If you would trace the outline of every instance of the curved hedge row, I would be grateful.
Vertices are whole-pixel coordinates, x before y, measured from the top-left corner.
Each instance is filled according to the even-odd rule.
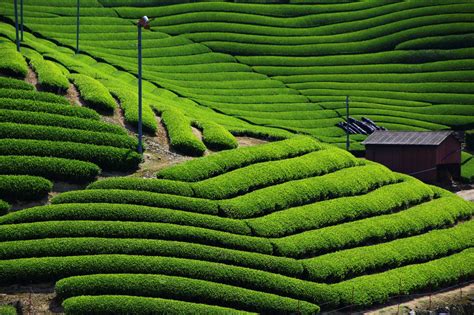
[[[202,130],[203,140],[204,144],[211,150],[223,150],[234,149],[238,147],[238,143],[234,136],[224,127],[216,123],[210,121],[208,122],[197,122],[196,127]]]
[[[334,250],[339,250],[360,245],[368,241],[373,242],[391,240],[397,238],[420,234],[432,229],[445,227],[453,224],[460,220],[471,217],[474,213],[474,206],[458,197],[454,196],[440,198],[394,214],[384,215],[315,230],[277,239],[271,240],[278,254],[288,257],[305,257],[314,256]]]
[[[24,124],[38,125],[42,125],[84,130],[100,132],[105,132],[122,135],[126,135],[126,131],[121,127],[99,121],[74,117],[45,113],[11,110],[6,110],[2,109],[0,112],[0,122],[8,122]]]
[[[157,274],[192,278],[232,285],[254,290],[290,297],[315,303],[323,301],[334,301],[336,305],[339,297],[328,285],[315,283],[281,275],[258,270],[210,262],[177,258],[150,256],[113,255],[91,255],[93,256],[29,258],[8,260],[0,260],[0,281],[5,284],[24,283],[37,283],[56,280],[73,276],[110,273],[136,273]]]
[[[340,293],[341,304],[350,305],[369,306],[373,304],[378,304],[386,302],[391,297],[403,294],[409,294],[429,289],[431,291],[445,286],[459,283],[465,280],[471,279],[474,275],[474,264],[468,262],[474,261],[474,248],[469,248],[457,254],[425,263],[411,265],[372,275],[364,276],[335,284],[330,287]]]
[[[58,66],[54,62],[40,58],[34,57],[29,61],[32,67],[38,75],[38,82],[44,90],[55,92],[62,93],[66,92],[69,88],[69,81]]]
[[[115,101],[112,96],[106,88],[98,81],[88,76],[80,74],[72,74],[68,76],[78,88],[81,96],[87,105],[97,110],[102,111],[108,113],[113,113],[117,105]]]
[[[406,177],[403,182],[394,184],[386,185],[359,196],[343,197],[292,208],[269,214],[264,216],[245,220],[255,234],[264,237],[279,237],[313,229],[318,229],[323,227],[361,219],[367,217],[390,213],[397,211],[433,198],[436,196],[430,187],[418,180],[410,177]]]
[[[192,197],[194,193],[191,187],[188,183],[162,179],[162,180],[125,177],[118,177],[116,178],[109,178],[94,182],[87,187],[87,189],[114,189],[127,190],[146,191],[158,193],[171,194]]]
[[[191,122],[184,114],[177,110],[169,109],[162,112],[161,117],[164,124],[167,130],[170,141],[170,144],[173,149],[179,152],[194,156],[202,156],[206,150],[205,145],[192,133]]]
[[[13,76],[14,77],[22,78],[26,77],[28,71],[28,67],[26,62],[22,54],[17,51],[15,46],[13,42],[5,41],[7,42],[2,41],[0,44],[0,49],[2,52],[2,57],[0,60],[0,73]]]
[[[218,215],[218,207],[217,203],[211,200],[203,199],[181,196],[139,191],[111,189],[106,191],[101,189],[94,190],[90,190],[66,192],[53,198],[51,201],[53,204],[76,203],[113,203],[132,204],[166,208],[183,210],[192,212]]]
[[[0,259],[12,259],[36,257],[53,257],[106,254],[118,254],[152,256],[163,256],[193,259],[227,264],[272,272],[295,277],[300,277],[304,271],[301,263],[293,259],[237,250],[185,242],[147,239],[127,239],[99,238],[86,237],[82,238],[58,238],[0,242]]]
[[[21,175],[31,175],[44,177],[49,179],[56,180],[87,182],[94,180],[100,172],[100,168],[92,163],[74,160],[58,158],[27,156],[0,156],[0,174]],[[0,123],[0,132],[2,127]]]
[[[51,93],[47,92],[43,92],[23,90],[7,89],[0,88],[0,98],[19,99],[23,99],[37,101],[47,102],[66,105],[70,105],[69,101],[64,97]]]
[[[268,254],[272,254],[272,246],[267,239],[235,234],[195,227],[163,223],[135,222],[93,221],[56,221],[40,222],[5,225],[7,224],[0,225],[0,240],[5,241],[25,240],[32,239],[66,237],[99,237],[122,238],[135,238],[154,239],[171,240],[202,244],[261,253]]]
[[[224,200],[219,202],[219,209],[227,216],[233,218],[248,218],[286,209],[292,207],[316,202],[322,200],[365,193],[376,188],[387,184],[394,183],[400,180],[400,176],[381,165],[370,165],[352,167],[321,176],[291,181],[257,190],[231,199]]]
[[[319,307],[314,304],[285,297],[218,283],[180,277],[159,275],[137,274],[132,275],[118,274],[111,274],[107,275],[96,275],[73,277],[58,281],[55,288],[58,295],[63,298],[92,294],[106,295],[110,294],[158,297],[192,302],[197,301],[204,304],[216,305],[264,313],[301,313],[313,314],[319,312]]]
[[[0,109],[16,110],[21,111],[36,112],[40,112],[65,116],[72,116],[80,118],[90,119],[95,120],[99,120],[100,116],[94,111],[90,109],[77,106],[65,106],[61,104],[38,101],[26,99],[22,99],[0,98]]]
[[[427,233],[412,237],[404,238],[381,244],[350,249],[324,255],[302,261],[308,273],[310,279],[317,282],[340,281],[352,277],[382,270],[394,268],[413,263],[417,263],[427,261],[469,248],[474,246],[474,239],[471,233],[474,228],[474,221],[470,221],[448,229],[435,230]]]
[[[185,314],[193,315],[197,313],[206,314],[253,314],[227,308],[202,304],[156,298],[112,295],[90,296],[79,296],[66,299],[62,304],[66,314],[75,315],[81,315],[85,314],[96,315],[138,314],[140,313],[155,314],[155,313],[174,314],[178,315]]]
[[[345,151],[337,149],[329,149],[312,152],[298,157],[276,161],[258,163],[245,167],[214,177],[191,184],[194,192],[197,197],[212,199],[225,199],[244,194],[260,188],[274,185],[293,180],[323,175],[344,168],[356,166],[360,163],[350,154]]]
[[[94,163],[104,169],[113,170],[129,170],[137,168],[141,160],[141,155],[128,149],[117,148],[108,146],[101,146],[69,142],[50,141],[42,140],[4,139],[0,139],[0,155],[17,155],[34,156],[55,157],[80,160]]]
[[[215,154],[202,159],[197,159],[171,167],[161,170],[157,173],[157,177],[167,179],[193,182],[198,181],[219,175],[241,167],[260,162],[277,160],[301,155],[321,149],[325,146],[313,138],[304,136],[297,136],[290,139],[253,147],[249,147],[226,151]]]
[[[0,77],[0,88],[9,89],[28,90],[34,90],[34,87],[30,84],[24,81],[19,80],[6,77]]]
[[[10,205],[4,201],[0,199],[0,216],[6,215],[9,211],[10,209]]]
[[[103,132],[99,132],[77,129],[73,129],[58,127],[44,126],[30,125],[11,123],[0,123],[0,138],[30,139],[41,140],[61,141],[68,142],[74,142],[86,144],[90,144],[115,147],[136,150],[138,143],[136,139],[125,135],[121,135]]]
[[[29,208],[22,211],[16,211],[0,218],[0,224],[10,224],[46,221],[81,220],[108,221],[118,220],[122,221],[145,222],[154,222],[171,223],[186,226],[186,225],[205,228],[237,234],[250,235],[251,231],[249,227],[243,221],[218,217],[214,215],[209,215],[176,210],[135,205],[102,203],[68,203]]]
[[[39,199],[47,195],[51,191],[52,187],[52,183],[49,181],[41,177],[21,175],[0,175],[0,198],[7,200],[30,200]]]

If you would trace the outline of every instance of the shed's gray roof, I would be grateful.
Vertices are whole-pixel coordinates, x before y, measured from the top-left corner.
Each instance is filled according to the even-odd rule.
[[[373,133],[362,142],[362,144],[367,145],[434,145],[438,145],[440,144],[453,133],[450,131],[438,131],[418,132],[396,131],[376,131]]]

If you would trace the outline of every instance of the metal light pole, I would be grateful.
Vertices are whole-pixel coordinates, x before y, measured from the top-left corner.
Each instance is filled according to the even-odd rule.
[[[138,31],[138,151],[141,155],[143,152],[143,147],[142,138],[143,134],[142,127],[142,26],[146,29],[150,28],[148,24],[149,20],[147,16],[143,16],[137,23]]]
[[[76,54],[80,53],[79,52],[79,37],[80,19],[80,0],[77,0],[77,10],[76,31]]]
[[[346,96],[346,121],[347,125],[346,132],[346,150],[349,151],[350,147],[349,129],[349,96]]]
[[[18,7],[17,0],[14,0],[14,5],[15,23],[16,37],[16,41],[17,51],[20,52],[20,43],[19,32],[18,15]]]
[[[21,32],[21,40],[23,43],[23,29],[24,31],[23,23],[24,25],[23,20],[23,0],[20,0],[20,16]]]

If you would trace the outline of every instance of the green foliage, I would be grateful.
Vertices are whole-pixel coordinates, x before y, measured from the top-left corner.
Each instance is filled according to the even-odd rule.
[[[122,128],[115,125],[109,124],[99,121],[75,117],[65,116],[54,114],[33,112],[1,109],[0,112],[0,122],[11,122],[21,124],[53,126],[74,129],[78,129],[101,132],[106,132],[123,135],[127,132]]]
[[[198,128],[202,130],[204,144],[211,150],[222,150],[235,149],[238,145],[237,141],[233,135],[226,129],[220,125],[216,123],[212,122],[206,122],[202,123],[198,122],[196,124]]]
[[[2,57],[0,60],[0,73],[10,76],[21,78],[25,78],[28,72],[28,67],[26,62],[24,58],[20,53],[16,51],[16,46],[11,42],[0,39],[0,49],[2,52]]]
[[[440,288],[447,285],[459,283],[466,279],[471,279],[474,275],[474,264],[468,262],[473,261],[474,257],[474,248],[469,248],[460,253],[425,263],[411,265],[372,275],[363,276],[339,283],[332,286],[340,295],[342,304],[346,305],[353,304],[361,306],[367,306],[386,302],[390,297],[402,294],[410,294],[428,289],[433,290]]]
[[[318,229],[323,227],[360,219],[371,216],[386,214],[397,211],[433,198],[435,194],[432,189],[420,181],[413,178],[406,177],[403,182],[384,186],[371,191],[363,195],[344,197],[309,204],[280,211],[265,216],[245,220],[255,234],[264,237],[279,237],[313,229]]]
[[[469,183],[473,183],[474,181],[474,159],[472,158],[465,163],[461,165],[461,178],[463,182]]]
[[[28,100],[45,102],[61,104],[66,105],[70,105],[69,101],[65,98],[61,96],[51,93],[45,92],[41,92],[25,90],[8,89],[0,88],[0,98],[5,99],[3,98],[16,99],[23,99]]]
[[[108,90],[98,81],[88,76],[80,74],[72,74],[68,76],[78,88],[82,98],[88,106],[100,111],[107,113],[113,113],[117,106],[114,99],[110,94]]]
[[[171,167],[160,170],[157,174],[158,177],[167,179],[193,182],[216,176],[251,164],[288,158],[297,156],[321,149],[324,145],[316,141],[313,137],[298,136],[291,139],[276,142],[253,147],[249,147],[217,153],[207,157],[190,161]]]
[[[192,315],[197,313],[206,314],[250,314],[245,312],[216,306],[165,299],[131,296],[110,295],[102,296],[79,296],[66,299],[62,304],[66,314],[75,315],[89,314],[94,315],[108,315],[145,313],[150,314],[158,313],[173,314],[187,314]]]
[[[5,215],[9,212],[10,209],[10,205],[6,202],[0,199],[0,216]]]
[[[250,228],[242,221],[208,215],[182,211],[173,209],[158,208],[135,205],[103,203],[75,203],[73,204],[57,204],[40,207],[27,208],[27,210],[15,212],[0,218],[0,224],[9,224],[48,221],[81,220],[112,221],[117,220],[121,221],[140,222],[158,222],[199,227],[236,234],[251,235]]]
[[[103,132],[97,132],[84,130],[63,128],[61,127],[39,126],[31,125],[8,123],[0,123],[0,138],[30,139],[43,140],[59,141],[83,143],[124,148],[135,150],[137,147],[137,140],[126,135],[121,135]]]
[[[164,124],[167,130],[171,147],[177,151],[188,155],[197,156],[202,156],[206,149],[203,143],[193,134],[190,119],[186,117],[180,110],[170,109],[162,112],[161,117]]]
[[[54,180],[81,182],[88,182],[94,180],[100,172],[100,168],[92,163],[74,160],[47,157],[25,156],[0,156],[0,174],[19,175],[31,175],[43,177]]]
[[[310,279],[317,282],[340,281],[348,278],[378,271],[383,269],[394,268],[409,264],[423,262],[427,261],[469,248],[474,246],[474,240],[472,237],[471,232],[474,227],[474,220],[469,222],[460,224],[455,227],[447,229],[436,230],[416,236],[370,246],[359,247],[352,249],[340,251],[308,259],[303,261]]]
[[[33,112],[39,112],[62,115],[65,116],[73,116],[86,119],[99,120],[100,116],[94,111],[86,108],[75,106],[66,106],[54,103],[45,102],[41,101],[37,101],[26,99],[18,99],[0,98],[0,109],[4,109],[24,111]]]
[[[289,257],[309,257],[336,250],[363,245],[368,241],[372,242],[388,240],[420,234],[430,229],[441,228],[451,225],[462,219],[469,218],[474,214],[474,206],[456,196],[450,196],[433,200],[394,214],[383,215],[343,224],[305,232],[273,240],[277,253]]]
[[[69,159],[74,159],[91,162],[104,169],[113,170],[129,170],[136,169],[141,161],[141,155],[128,149],[117,148],[108,146],[102,146],[69,142],[38,140],[8,139],[0,139],[0,155],[24,155],[31,156],[54,157]]]
[[[399,181],[399,177],[383,166],[374,164],[374,165],[351,167],[344,169],[325,175],[292,181],[254,191],[234,198],[221,201],[219,203],[220,210],[227,216],[233,218],[249,218],[285,209],[292,207],[332,198],[362,194],[381,186]]]
[[[54,62],[40,58],[33,58],[29,60],[33,70],[38,74],[38,82],[44,90],[52,92],[61,93],[66,92],[69,88],[69,81],[58,66]]]
[[[98,189],[89,189],[89,190],[69,192],[59,195],[52,199],[52,203],[56,204],[67,203],[111,203],[134,204],[183,210],[192,212],[210,214],[218,214],[218,208],[217,203],[211,200],[157,193],[143,191],[139,191],[112,189],[108,190]]]
[[[168,194],[192,197],[194,194],[190,184],[184,182],[168,180],[145,179],[129,177],[122,177],[118,178],[109,178],[95,182],[89,185],[86,189],[113,189],[130,190],[145,191]]]
[[[44,178],[34,176],[14,175],[0,175],[0,198],[7,200],[33,200],[40,199],[44,197],[51,191],[52,187],[52,183]]]
[[[288,313],[299,312],[307,314],[313,314],[319,312],[319,307],[310,303],[276,295],[246,289],[207,281],[162,275],[115,275],[97,275],[74,277],[61,280],[57,283],[55,289],[59,296],[64,297],[78,296],[92,293],[102,295],[112,294],[157,297],[189,301],[198,301],[202,303],[242,309],[262,313]]]
[[[7,89],[29,90],[30,90],[34,89],[32,85],[27,83],[27,82],[10,78],[4,77],[0,77],[0,88]]]
[[[8,305],[0,305],[0,314],[3,315],[17,315],[17,311],[15,307]]]

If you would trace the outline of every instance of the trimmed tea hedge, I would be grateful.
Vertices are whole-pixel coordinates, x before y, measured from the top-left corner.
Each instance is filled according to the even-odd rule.
[[[23,175],[30,175],[39,176],[54,180],[86,182],[94,180],[100,172],[100,168],[92,163],[74,160],[58,158],[27,156],[0,156],[0,174]],[[0,131],[2,127],[0,123]]]
[[[304,271],[301,263],[293,259],[237,250],[216,247],[205,245],[175,241],[144,239],[133,239],[93,238],[59,238],[4,242],[0,242],[0,259],[13,259],[35,257],[48,257],[109,254],[119,254],[153,256],[163,256],[192,259],[215,262],[267,271],[295,277],[300,277]]]
[[[41,177],[20,175],[0,175],[0,198],[7,200],[31,200],[40,199],[47,195],[51,191],[52,187],[52,183],[49,181]]]
[[[0,49],[2,52],[2,57],[0,60],[0,73],[13,76],[14,77],[22,78],[26,77],[28,71],[28,67],[26,62],[24,58],[21,53],[17,52],[15,45],[11,42],[0,42]]]
[[[135,150],[138,143],[136,139],[125,135],[119,135],[110,133],[89,131],[85,130],[64,128],[60,127],[42,126],[8,123],[0,123],[0,138],[30,139],[58,141],[73,142],[106,146],[110,146]]]
[[[58,66],[54,62],[40,58],[35,57],[30,60],[30,64],[37,74],[38,76],[38,82],[44,90],[58,93],[62,93],[66,92],[69,88],[69,81]]]
[[[383,241],[420,234],[431,229],[442,228],[453,224],[462,219],[470,218],[474,213],[473,205],[456,196],[437,199],[394,214],[384,215],[306,232],[295,235],[273,240],[276,251],[279,255],[290,257],[307,257],[314,256],[332,251],[361,245],[368,241],[372,242]]]
[[[304,263],[310,279],[317,282],[340,281],[352,277],[391,268],[396,268],[408,264],[424,262],[472,247],[474,247],[474,239],[471,234],[474,227],[474,221],[470,221],[452,228],[446,229],[436,230],[420,235],[412,237],[404,238],[381,244],[350,249],[324,255],[301,261]]]
[[[316,202],[322,200],[365,193],[378,187],[399,181],[400,177],[393,173],[386,167],[376,164],[370,165],[358,166],[340,170],[326,175],[304,179],[292,181],[258,190],[230,199],[224,200],[219,202],[219,209],[227,216],[233,218],[248,218],[286,209],[292,207]]]
[[[263,313],[294,313],[299,312],[311,314],[319,312],[319,306],[306,302],[280,296],[213,282],[172,276],[140,274],[131,275],[117,274],[97,275],[74,277],[61,280],[57,283],[55,289],[58,295],[63,298],[92,294],[105,295],[109,294],[130,295],[167,298],[192,302],[197,300],[201,303],[241,309]]]
[[[0,305],[0,314],[3,315],[17,315],[17,311],[15,307],[8,305]]]
[[[34,90],[34,87],[30,84],[24,81],[13,79],[12,78],[0,77],[0,88],[10,89],[27,90]]]
[[[29,223],[29,222],[46,221],[81,220],[110,221],[116,220],[123,221],[171,223],[205,228],[237,234],[250,235],[251,231],[249,227],[243,221],[202,214],[176,210],[135,205],[100,203],[77,203],[73,204],[60,204],[29,208],[22,211],[17,211],[6,216],[0,217],[0,224]]]
[[[118,178],[109,178],[95,182],[89,185],[86,189],[113,189],[128,190],[145,191],[168,194],[192,197],[194,194],[190,184],[184,182],[168,180],[147,179],[127,177],[122,177]]]
[[[53,204],[74,203],[113,203],[132,204],[166,208],[183,210],[192,212],[218,215],[218,207],[216,202],[210,200],[181,196],[149,192],[113,189],[109,190],[95,189],[97,190],[90,189],[90,190],[66,192],[53,198],[51,201]]]
[[[0,98],[21,99],[25,99],[29,100],[46,102],[55,103],[59,104],[70,105],[69,101],[64,97],[52,93],[44,92],[30,91],[26,90],[6,89],[0,88]]]
[[[159,313],[180,315],[185,314],[193,315],[198,314],[252,314],[244,312],[222,307],[180,301],[155,298],[128,296],[113,295],[89,296],[85,295],[66,299],[62,304],[66,314],[75,315],[81,315],[85,314],[96,315],[138,314],[142,313],[153,314]]]
[[[72,74],[68,76],[78,88],[81,96],[87,105],[97,110],[107,113],[111,114],[116,109],[117,105],[111,94],[109,92],[100,82],[88,76],[80,74]]]
[[[190,119],[185,116],[182,112],[172,109],[162,111],[161,118],[167,130],[171,146],[174,150],[193,156],[202,156],[206,149],[203,143],[193,134]]]
[[[8,213],[10,209],[10,205],[4,201],[0,199],[0,216],[4,215]]]
[[[220,125],[216,123],[212,122],[195,122],[196,127],[202,130],[203,140],[204,144],[211,150],[223,150],[234,149],[238,147],[238,143],[234,136],[226,129]]]
[[[198,181],[219,175],[241,167],[260,162],[278,160],[297,156],[321,149],[325,146],[313,138],[304,136],[297,136],[290,139],[253,147],[249,147],[221,152],[204,158],[194,160],[161,170],[156,174],[160,178],[192,182]]]
[[[104,169],[113,170],[127,170],[136,169],[141,161],[141,155],[128,149],[117,148],[108,146],[101,146],[86,144],[66,142],[39,140],[0,139],[0,155],[22,155],[33,156],[56,157],[92,162]]]
[[[425,263],[406,266],[381,273],[372,275],[364,276],[335,284],[331,287],[340,294],[341,304],[348,305],[368,306],[387,302],[390,297],[402,294],[410,294],[424,290],[435,290],[444,286],[453,285],[472,278],[474,275],[474,264],[468,262],[474,261],[474,248],[464,250],[460,253]]]
[[[39,112],[62,115],[65,116],[74,116],[80,118],[90,119],[95,120],[99,120],[100,118],[99,114],[94,111],[90,109],[76,106],[66,106],[59,104],[55,103],[51,103],[26,99],[20,99],[0,98],[0,109],[4,109],[24,111],[33,112]]]

